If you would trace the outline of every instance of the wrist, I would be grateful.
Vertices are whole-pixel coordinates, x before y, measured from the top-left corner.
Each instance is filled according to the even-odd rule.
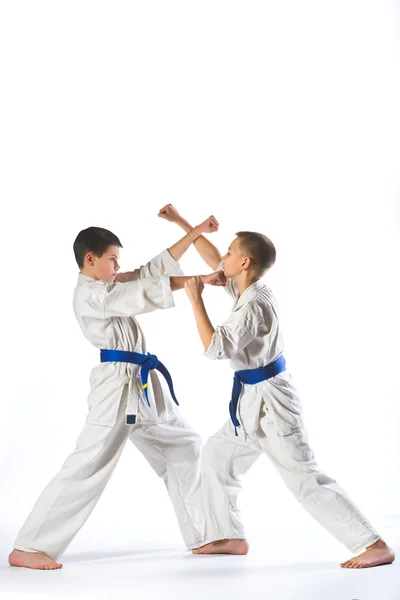
[[[175,223],[185,230],[188,234],[193,228],[183,217],[180,216],[179,215],[175,221]]]
[[[192,228],[191,230],[196,236],[196,237],[200,236],[203,232],[202,227],[200,224]]]
[[[199,307],[203,306],[203,300],[201,295],[199,296],[198,296],[191,298],[191,302],[193,307]]]

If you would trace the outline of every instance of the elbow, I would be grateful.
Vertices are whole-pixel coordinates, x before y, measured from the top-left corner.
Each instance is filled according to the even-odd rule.
[[[222,259],[223,258],[219,255],[218,255],[209,262],[209,266],[214,270],[212,271],[217,271],[217,270],[221,263]]]
[[[221,352],[216,358],[218,360],[229,360],[231,359],[233,355],[229,354],[225,352]]]
[[[214,360],[229,360],[232,356],[223,349],[214,349],[206,348],[205,354],[209,359]]]
[[[235,346],[223,333],[222,328],[217,328],[214,332],[209,345],[205,353],[205,355],[211,359],[216,360],[229,360],[236,354],[237,350]]]

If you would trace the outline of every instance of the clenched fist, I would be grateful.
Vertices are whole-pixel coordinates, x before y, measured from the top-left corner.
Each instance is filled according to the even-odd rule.
[[[186,281],[185,286],[185,290],[191,302],[197,302],[201,297],[204,286],[203,282],[201,277],[197,276],[196,277],[192,277]]]
[[[215,272],[208,275],[205,275],[201,277],[203,284],[206,284],[216,286],[226,286],[226,278],[222,270],[220,270]]]
[[[218,222],[212,214],[210,217],[209,217],[203,222],[199,225],[198,226],[199,230],[203,233],[210,233],[218,231],[219,227],[219,223]]]
[[[159,214],[158,212],[158,217],[165,219],[171,222],[176,222],[180,216],[180,215],[176,208],[171,204],[167,204],[167,205],[160,209]]]

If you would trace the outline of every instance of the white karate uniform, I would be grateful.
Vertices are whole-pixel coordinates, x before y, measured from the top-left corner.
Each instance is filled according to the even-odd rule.
[[[76,449],[67,459],[59,473],[44,490],[20,532],[15,544],[15,549],[42,552],[55,559],[60,556],[85,522],[99,499],[117,463],[125,444],[128,439],[139,449],[159,476],[163,478],[174,507],[183,538],[189,550],[205,543],[205,521],[200,482],[200,456],[202,445],[201,439],[184,421],[172,398],[163,376],[156,371],[150,371],[148,383],[149,407],[142,390],[139,366],[126,363],[99,363],[92,372],[86,424],[77,441]],[[147,352],[143,334],[135,318],[138,314],[174,306],[169,277],[183,275],[178,264],[166,250],[146,265],[132,272],[119,275],[120,282],[106,283],[80,274],[74,296],[74,311],[84,335],[97,348],[134,351],[143,354]],[[126,414],[136,414],[136,424],[126,425]],[[164,363],[168,367],[168,357],[159,357]]]
[[[347,546],[352,552],[357,552],[381,538],[338,484],[321,470],[315,460],[313,452],[308,443],[300,402],[288,370],[262,383],[243,385],[238,406],[238,417],[241,424],[236,437],[233,424],[230,420],[206,443],[202,457],[202,483],[207,521],[207,538],[212,540],[225,539],[244,539],[245,535],[237,505],[237,497],[241,487],[240,476],[247,472],[261,454],[265,453],[279,472],[284,482],[305,509],[338,540]],[[224,325],[216,328],[210,345],[204,355],[211,359],[229,359],[234,370],[255,369],[275,361],[283,352],[283,342],[279,327],[276,302],[269,288],[259,281],[250,286],[240,297],[233,281],[228,279],[227,292],[236,299],[231,315]]]

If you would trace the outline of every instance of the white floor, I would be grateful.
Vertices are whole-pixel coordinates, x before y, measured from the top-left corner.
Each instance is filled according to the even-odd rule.
[[[187,599],[237,599],[309,600],[400,600],[400,562],[385,567],[355,571],[340,569],[338,563],[348,556],[348,552],[329,538],[323,531],[306,535],[301,530],[294,535],[284,531],[279,533],[274,529],[268,538],[251,539],[251,552],[247,557],[207,556],[194,556],[182,549],[175,537],[171,543],[142,541],[127,546],[118,545],[111,539],[92,541],[87,550],[88,540],[83,536],[79,544],[74,543],[74,550],[63,556],[64,569],[54,572],[39,572],[8,567],[6,561],[10,543],[5,539],[0,540],[0,598],[10,598],[10,600],[48,598],[133,598],[143,600],[160,598],[174,600]],[[386,525],[382,533],[400,554],[400,518],[386,519]]]

